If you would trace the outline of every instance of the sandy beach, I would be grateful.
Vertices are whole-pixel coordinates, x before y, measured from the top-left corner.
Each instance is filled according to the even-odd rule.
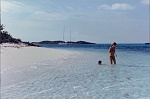
[[[12,44],[4,43],[6,44],[2,44],[0,45],[1,47],[1,52],[0,50],[1,58],[1,71],[2,71],[9,68],[24,66],[27,66],[41,62],[49,60],[61,59],[62,58],[67,57],[73,54],[73,52],[69,51],[56,49],[50,48],[34,47],[28,46],[21,44]]]

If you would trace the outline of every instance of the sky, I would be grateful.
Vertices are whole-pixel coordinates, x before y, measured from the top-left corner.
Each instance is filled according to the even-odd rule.
[[[46,40],[54,41],[55,40],[63,40],[63,31],[64,33],[64,40],[67,41],[87,41],[97,43],[110,43],[114,42],[121,43],[144,43],[149,42],[150,24],[150,12],[149,8],[150,4],[150,0],[1,0],[1,24],[5,24],[5,30],[9,32],[14,38],[19,38],[23,41],[36,42]]]

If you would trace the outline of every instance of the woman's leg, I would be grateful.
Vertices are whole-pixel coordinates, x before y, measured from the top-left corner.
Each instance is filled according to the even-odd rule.
[[[110,62],[112,65],[113,61],[112,56],[110,56]]]
[[[112,60],[113,60],[114,64],[116,64],[116,62],[115,55]]]

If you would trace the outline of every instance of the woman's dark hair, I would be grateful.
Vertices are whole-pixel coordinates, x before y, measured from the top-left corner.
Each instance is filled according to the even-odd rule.
[[[113,43],[111,44],[113,45],[117,45],[117,43],[115,42]]]

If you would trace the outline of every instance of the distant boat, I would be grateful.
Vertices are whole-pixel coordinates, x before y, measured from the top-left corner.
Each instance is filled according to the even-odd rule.
[[[150,43],[144,43],[146,44],[150,44]]]
[[[66,45],[67,44],[64,40],[64,35],[65,31],[65,27],[64,25],[63,36],[63,42],[57,44],[62,45]]]
[[[70,41],[67,42],[67,44],[74,44],[71,40],[71,29],[70,32]]]
[[[57,43],[60,45],[64,45],[68,44],[64,41],[65,42]]]
[[[70,32],[70,41],[66,42],[65,43],[64,39],[65,28],[64,26],[63,37],[63,42],[57,44],[62,45],[74,44],[71,40],[71,29]]]
[[[60,45],[67,45],[67,43],[65,42],[61,42],[63,43],[57,43]]]
[[[146,44],[150,44],[150,31],[149,33],[149,42],[145,43]]]

